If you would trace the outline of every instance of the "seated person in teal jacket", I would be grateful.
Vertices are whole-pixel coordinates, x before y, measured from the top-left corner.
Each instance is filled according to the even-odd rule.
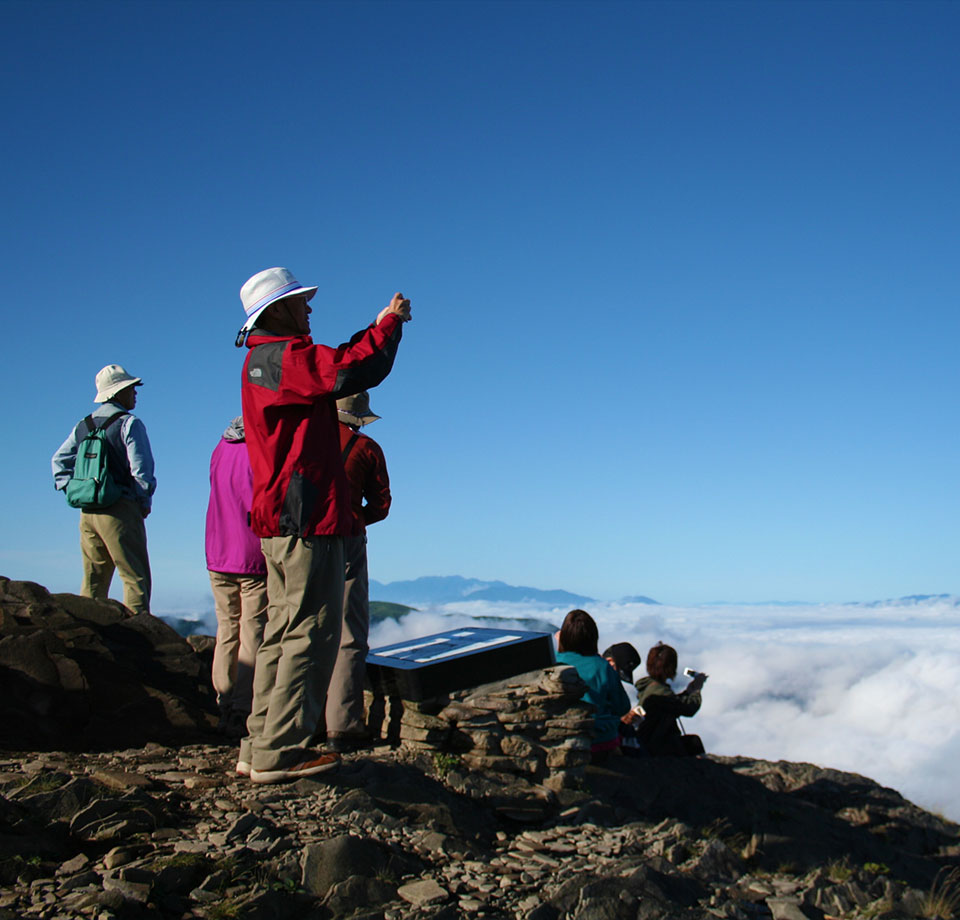
[[[598,629],[594,619],[585,611],[576,608],[568,613],[557,636],[557,662],[574,667],[588,688],[582,699],[595,707],[593,743],[591,749],[595,762],[600,762],[620,746],[619,730],[620,718],[630,710],[630,702],[616,671],[598,652]]]

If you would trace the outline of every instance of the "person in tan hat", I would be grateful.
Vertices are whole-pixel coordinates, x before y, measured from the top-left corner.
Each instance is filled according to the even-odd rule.
[[[135,613],[150,612],[151,578],[144,519],[150,514],[156,484],[153,455],[143,422],[132,414],[137,398],[136,387],[142,385],[141,378],[132,376],[120,365],[112,364],[102,368],[95,378],[97,408],[77,425],[53,456],[52,467],[56,490],[66,490],[74,474],[79,446],[94,428],[104,431],[108,469],[117,488],[117,497],[107,505],[80,506],[80,536],[83,570],[80,595],[106,600],[115,568],[119,572],[124,588],[124,604]]]
[[[344,754],[370,742],[366,729],[363,697],[369,626],[369,594],[366,543],[366,527],[387,517],[391,503],[389,479],[384,453],[378,443],[359,429],[380,418],[371,411],[368,392],[363,392],[337,400],[340,429],[341,454],[350,488],[353,513],[359,525],[360,534],[344,538],[345,582],[340,648],[329,687],[326,706],[327,748]]]
[[[340,760],[338,753],[314,749],[312,742],[323,718],[330,679],[339,648],[345,575],[343,539],[359,534],[340,452],[336,400],[378,385],[391,371],[405,321],[410,318],[410,302],[398,292],[369,326],[335,349],[311,341],[309,301],[318,288],[301,285],[288,269],[276,267],[259,272],[245,282],[240,291],[246,319],[235,341],[248,349],[241,380],[242,413],[254,484],[249,523],[260,541],[267,567],[268,619],[255,664],[252,708],[235,769],[257,783],[285,781],[335,768]]]

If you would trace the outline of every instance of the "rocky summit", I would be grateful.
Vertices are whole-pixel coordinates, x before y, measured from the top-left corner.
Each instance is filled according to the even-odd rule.
[[[454,918],[522,918],[532,920],[617,920],[631,918],[735,918],[739,920],[949,917],[960,915],[960,829],[864,777],[808,765],[711,756],[686,759],[614,758],[602,767],[588,764],[581,744],[583,717],[568,670],[559,667],[417,706],[385,700],[378,746],[345,757],[339,772],[284,785],[258,786],[234,773],[236,750],[209,733],[209,689],[201,679],[206,663],[190,644],[126,612],[120,605],[46,593],[40,586],[1,580],[0,585],[0,675],[6,728],[0,742],[0,920],[32,918],[268,920]],[[129,713],[128,704],[145,719],[122,745],[110,745],[109,712]],[[78,728],[53,710],[65,700]],[[105,695],[111,678],[124,692]],[[154,657],[148,669],[136,656]]]

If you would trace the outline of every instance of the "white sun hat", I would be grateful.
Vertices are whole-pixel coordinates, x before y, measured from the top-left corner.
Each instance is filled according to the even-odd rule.
[[[122,390],[132,385],[137,386],[142,384],[142,378],[131,376],[121,365],[114,364],[103,367],[97,374],[95,380],[97,391],[94,401],[98,403],[106,402]]]
[[[237,344],[241,346],[244,335],[253,325],[263,310],[279,299],[296,295],[305,295],[307,300],[311,299],[317,291],[317,286],[309,287],[302,286],[288,269],[280,267],[274,267],[255,274],[244,283],[240,291],[241,300],[247,317],[237,336]]]

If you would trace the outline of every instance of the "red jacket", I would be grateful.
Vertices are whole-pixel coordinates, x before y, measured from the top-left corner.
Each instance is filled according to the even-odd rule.
[[[340,441],[342,450],[353,441],[344,464],[351,491],[352,510],[360,525],[361,532],[365,531],[366,526],[382,520],[387,517],[391,503],[389,480],[385,458],[378,442],[340,421]]]
[[[388,314],[379,325],[372,325],[336,349],[312,343],[310,336],[272,336],[256,328],[247,340],[248,353],[242,373],[242,405],[247,445],[253,472],[252,530],[259,536],[357,535],[361,531],[352,513],[350,491],[341,459],[336,399],[375,387],[390,373],[401,336],[402,322],[396,314]]]

